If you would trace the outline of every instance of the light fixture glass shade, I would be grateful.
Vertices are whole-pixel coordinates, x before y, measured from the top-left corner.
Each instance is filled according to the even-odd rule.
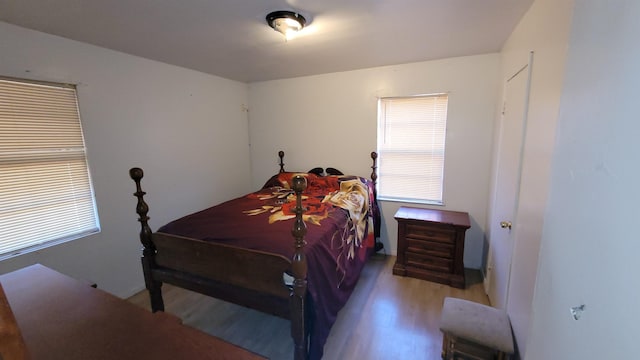
[[[278,11],[270,13],[266,17],[267,23],[275,30],[283,34],[287,40],[291,38],[299,31],[303,29],[306,23],[306,19],[301,15],[297,13],[290,11]]]

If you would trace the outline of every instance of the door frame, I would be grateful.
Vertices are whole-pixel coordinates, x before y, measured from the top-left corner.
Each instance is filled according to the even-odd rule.
[[[505,310],[509,300],[509,296],[511,275],[511,269],[513,265],[513,255],[517,239],[518,209],[523,163],[529,113],[529,101],[530,99],[534,52],[530,50],[527,63],[518,67],[516,71],[504,81],[499,130],[498,143],[498,147],[495,155],[496,166],[494,171],[493,192],[492,200],[489,213],[487,228],[489,232],[488,255],[485,270],[483,285],[486,294],[490,294],[491,281],[491,277],[489,273],[491,271],[493,251],[491,251],[491,235],[492,222],[497,221],[495,212],[496,202],[498,198],[498,177],[500,165],[500,154],[503,149],[504,124],[507,89],[508,82],[525,70],[527,76],[524,95],[522,128],[520,149],[519,149],[516,179],[516,187],[513,207],[512,228],[508,237],[512,244],[509,264],[506,276],[505,292],[503,303]]]

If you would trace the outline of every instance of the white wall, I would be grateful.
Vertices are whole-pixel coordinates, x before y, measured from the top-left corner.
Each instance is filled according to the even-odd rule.
[[[528,62],[529,52],[534,51],[526,136],[522,164],[522,175],[517,212],[512,263],[508,295],[507,307],[521,355],[526,354],[526,343],[531,322],[531,304],[533,297],[543,223],[543,218],[548,192],[549,174],[562,87],[573,0],[537,0],[524,16],[505,44],[501,53],[501,83],[505,84],[507,79]],[[501,189],[493,189],[491,199],[494,199],[494,194]],[[499,119],[495,126],[500,126]],[[487,230],[492,228],[487,223]]]
[[[228,80],[36,32],[0,22],[0,75],[21,78],[78,84],[79,105],[102,230],[99,234],[0,262],[0,272],[4,273],[34,263],[39,262],[72,276],[97,282],[99,287],[120,296],[127,296],[143,287],[140,261],[139,226],[135,212],[134,184],[128,175],[128,168],[142,166],[146,174],[143,184],[150,207],[151,225],[153,229],[174,218],[248,192],[251,188],[248,141],[248,117],[243,108],[248,102],[247,84]]]
[[[470,212],[473,227],[468,231],[465,252],[465,266],[480,269],[483,259],[484,233],[489,188],[491,145],[496,99],[499,83],[499,54],[490,54],[409,64],[250,84],[250,132],[253,187],[258,187],[278,170],[277,150],[285,150],[285,168],[291,171],[305,171],[317,166],[338,168],[345,172],[368,177],[371,173],[369,153],[376,150],[377,98],[388,96],[403,96],[441,92],[450,92],[447,130],[444,193],[445,209]],[[397,225],[393,216],[401,203],[384,202],[382,206],[384,223],[381,238],[387,251],[395,255],[397,247]]]
[[[636,357],[640,330],[640,317],[637,267],[640,242],[635,227],[640,219],[638,186],[640,177],[638,157],[640,153],[640,124],[638,113],[638,95],[640,91],[640,48],[636,46],[640,29],[640,3],[636,0],[580,0],[575,3],[566,69],[551,176],[550,195],[546,213],[540,256],[540,263],[533,304],[534,318],[526,359],[619,359]],[[586,304],[585,311],[577,322],[570,316],[569,307]]]

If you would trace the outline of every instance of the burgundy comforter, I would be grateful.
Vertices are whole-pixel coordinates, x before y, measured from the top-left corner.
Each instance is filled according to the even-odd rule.
[[[326,339],[339,311],[347,301],[355,286],[366,259],[372,251],[374,243],[374,229],[373,222],[377,217],[377,209],[370,180],[352,176],[329,176],[323,177],[305,173],[308,185],[303,195],[304,220],[307,225],[306,245],[304,249],[308,264],[308,292],[312,300],[311,339],[309,351],[311,359],[321,359]],[[290,186],[293,173],[281,173],[269,180],[263,189],[173,221],[158,230],[162,232],[274,253],[291,258],[294,252],[292,230],[294,217],[295,195]]]

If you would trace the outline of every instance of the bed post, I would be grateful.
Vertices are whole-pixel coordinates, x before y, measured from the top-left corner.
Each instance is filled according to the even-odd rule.
[[[292,259],[293,287],[290,297],[291,309],[291,329],[294,342],[294,360],[301,360],[307,359],[308,354],[306,330],[306,314],[305,301],[307,286],[307,261],[303,251],[306,244],[304,239],[307,229],[302,217],[304,210],[302,206],[302,193],[308,184],[303,176],[297,175],[292,178],[292,187],[296,195],[296,206],[294,210],[296,216],[292,232],[294,239],[294,254]]]
[[[374,196],[377,190],[376,188],[377,174],[377,159],[378,155],[376,151],[372,152],[371,153],[372,164],[371,169],[372,169],[371,178],[372,181],[374,186]]]
[[[280,158],[279,163],[280,168],[279,172],[281,173],[285,172],[284,167],[283,159],[284,155],[284,150],[283,152],[282,150],[278,152],[279,160]]]
[[[374,201],[378,202],[377,201],[377,177],[378,179],[377,170],[377,160],[378,156],[377,152],[373,151],[370,155],[372,160],[372,164],[371,169],[372,169],[371,178],[373,185],[373,189]],[[379,241],[379,239],[381,232],[381,220],[378,213],[378,221],[374,222],[375,251],[377,252],[383,249],[384,247],[383,243]]]
[[[161,290],[162,283],[153,279],[152,274],[152,268],[155,264],[155,258],[156,250],[152,240],[152,231],[148,224],[149,217],[147,216],[149,208],[143,197],[146,193],[141,188],[141,180],[144,174],[142,168],[131,168],[129,172],[130,176],[136,183],[136,191],[134,194],[138,199],[136,211],[139,216],[138,221],[141,223],[140,240],[143,246],[143,254],[141,258],[146,288],[149,292],[152,312],[164,311],[164,307]]]

